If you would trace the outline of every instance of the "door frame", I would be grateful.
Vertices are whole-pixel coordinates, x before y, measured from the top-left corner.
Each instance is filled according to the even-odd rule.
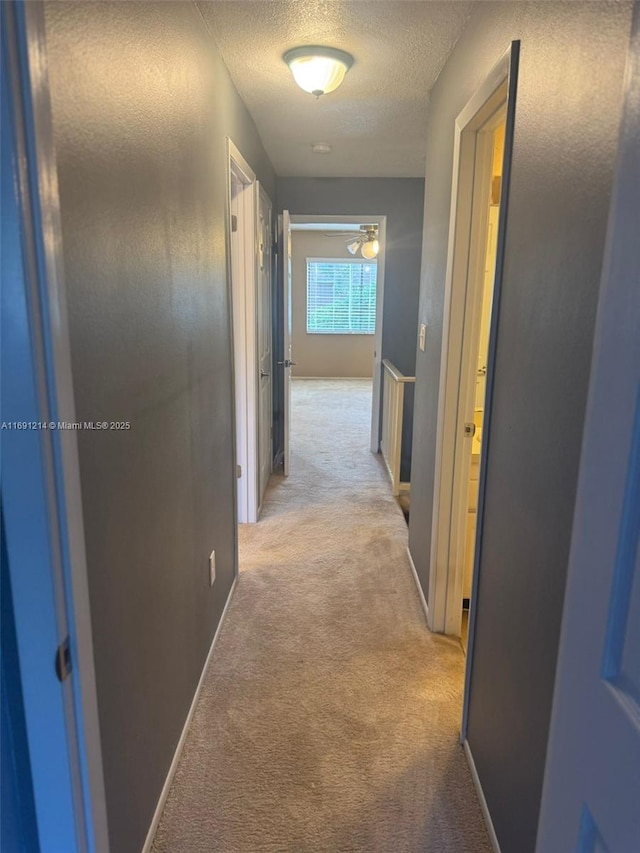
[[[260,270],[268,269],[269,283],[269,296],[268,303],[269,315],[268,332],[270,336],[270,342],[269,349],[271,357],[270,372],[269,414],[267,419],[269,427],[269,476],[273,471],[273,391],[274,385],[273,378],[274,374],[273,295],[273,204],[264,187],[257,181],[258,195],[256,214],[257,224],[258,256],[256,286],[259,280]],[[258,455],[257,459],[258,477],[258,505],[257,514],[261,513],[264,496],[260,481],[261,467],[259,436],[258,439]],[[266,246],[263,242],[264,234],[260,227],[260,202],[265,202],[268,208],[269,217],[266,226]],[[258,362],[257,367],[258,414],[261,412],[260,403],[261,366]],[[258,420],[257,427],[257,436],[261,425]],[[256,323],[261,322],[261,318],[256,315]],[[256,351],[258,360],[260,357],[258,345]],[[256,289],[256,306],[258,303],[258,293]],[[257,344],[259,345],[259,334],[257,330]],[[265,255],[268,259],[268,268],[265,262]]]
[[[258,418],[259,397],[257,355],[257,286],[259,257],[258,214],[259,184],[254,172],[231,139],[227,136],[227,215],[226,220],[229,287],[231,302],[233,351],[235,460],[240,474],[237,478],[237,523],[254,523],[258,520],[259,504]],[[238,241],[232,238],[232,217],[235,206],[231,194],[232,176],[236,177],[244,187],[238,203]]]
[[[439,524],[435,546],[437,564],[447,569],[444,603],[444,632],[456,636],[461,634],[463,585],[466,555],[471,446],[474,434],[464,432],[464,425],[474,421],[479,338],[484,287],[490,196],[490,182],[493,158],[493,132],[505,121],[507,84],[506,79],[470,117],[464,116],[460,124],[459,179],[460,192],[456,223],[457,235],[452,268],[449,334],[442,434],[442,461],[440,487]],[[440,615],[436,605],[434,618]]]
[[[462,734],[466,727],[466,695],[472,660],[486,474],[486,463],[490,440],[491,404],[501,289],[519,49],[519,42],[513,42],[457,117],[455,128],[452,187],[440,371],[438,413],[429,590],[429,618],[431,631],[460,635],[465,540],[466,502],[468,498],[468,474],[463,488],[464,465],[459,465],[464,440],[462,417],[476,388],[472,380],[477,367],[472,348],[473,341],[465,340],[465,313],[479,302],[477,298],[484,262],[486,222],[489,187],[488,175],[477,168],[478,157],[488,163],[491,156],[479,132],[506,103],[507,119],[488,359],[481,454],[473,580],[467,651],[467,674]],[[479,203],[481,212],[479,219],[475,208]]]
[[[38,476],[31,465],[32,479],[27,483],[25,470],[14,472],[8,463],[3,468],[3,496],[10,577],[38,826],[42,850],[52,850],[60,842],[55,827],[69,816],[57,813],[59,799],[51,787],[53,753],[65,756],[72,787],[77,850],[108,853],[109,844],[94,659],[76,429],[50,429],[34,432],[43,464]],[[33,395],[40,421],[76,423],[57,172],[52,125],[43,4],[9,2],[2,6],[12,104],[11,122],[19,163],[16,187],[18,224],[21,230],[26,308],[23,316],[30,345],[16,359],[14,379],[25,389],[37,378]],[[42,650],[46,623],[54,627],[59,642],[68,636],[72,665],[70,674],[61,684],[66,736],[46,714],[44,682],[50,680],[56,649]],[[43,557],[26,574],[21,559],[34,543],[34,528],[19,521],[30,516],[37,489],[47,497],[40,510],[49,533],[38,545]],[[24,507],[19,505],[25,489],[29,490]]]
[[[291,218],[288,210],[283,210],[279,217],[279,243],[281,247],[282,291],[281,295],[282,313],[282,346],[283,356],[282,360],[276,360],[277,366],[282,368],[283,441],[282,456],[282,470],[284,477],[288,477],[290,470],[290,431],[291,409],[291,375],[290,371],[293,364],[291,359],[292,311],[292,254],[291,231]]]
[[[374,336],[374,351],[372,381],[372,404],[370,438],[370,448],[373,453],[379,453],[381,436],[382,366],[382,344],[384,309],[385,266],[387,218],[386,214],[371,214],[330,215],[320,214],[313,215],[305,214],[297,214],[290,212],[290,219],[292,224],[324,223],[331,224],[378,223],[380,248],[377,258],[376,319],[376,328]]]

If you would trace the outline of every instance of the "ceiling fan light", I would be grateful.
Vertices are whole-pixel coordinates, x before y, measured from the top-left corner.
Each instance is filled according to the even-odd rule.
[[[289,67],[298,86],[308,93],[318,96],[334,91],[341,85],[347,72],[353,63],[353,58],[350,54],[334,48],[317,46],[295,48],[285,53],[283,58]]]
[[[366,242],[362,246],[362,256],[369,260],[376,258],[379,252],[379,242],[376,238],[374,240]]]

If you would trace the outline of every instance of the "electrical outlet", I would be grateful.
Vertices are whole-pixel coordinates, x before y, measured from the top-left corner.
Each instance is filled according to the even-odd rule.
[[[216,575],[215,550],[211,552],[209,559],[209,570],[210,586],[213,586],[215,581]]]

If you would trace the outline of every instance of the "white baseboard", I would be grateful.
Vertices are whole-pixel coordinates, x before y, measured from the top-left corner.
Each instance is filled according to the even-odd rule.
[[[431,626],[429,614],[429,608],[423,592],[415,566],[408,545],[406,551],[409,562],[413,575],[419,596],[425,615],[428,628],[431,630]]]
[[[463,748],[465,753],[472,777],[479,801],[486,826],[493,849],[497,853],[501,853],[500,846],[496,834],[481,784],[470,747],[468,740],[464,739]]]
[[[141,853],[150,853],[153,842],[180,757],[195,710],[204,680],[205,675],[236,587],[237,579],[236,575],[227,599],[202,670],[200,678],[193,697],[191,705],[166,778]]]

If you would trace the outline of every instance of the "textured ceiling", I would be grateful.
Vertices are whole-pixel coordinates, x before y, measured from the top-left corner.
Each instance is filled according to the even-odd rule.
[[[429,92],[466,22],[472,4],[468,2],[432,2],[428,0],[199,0],[198,4],[238,90],[251,113],[276,172],[281,176],[384,177],[423,177]],[[327,45],[347,50],[356,60],[340,89],[317,100],[297,87],[281,56],[287,49],[306,44]],[[333,147],[330,154],[313,154],[310,144],[325,141]]]

